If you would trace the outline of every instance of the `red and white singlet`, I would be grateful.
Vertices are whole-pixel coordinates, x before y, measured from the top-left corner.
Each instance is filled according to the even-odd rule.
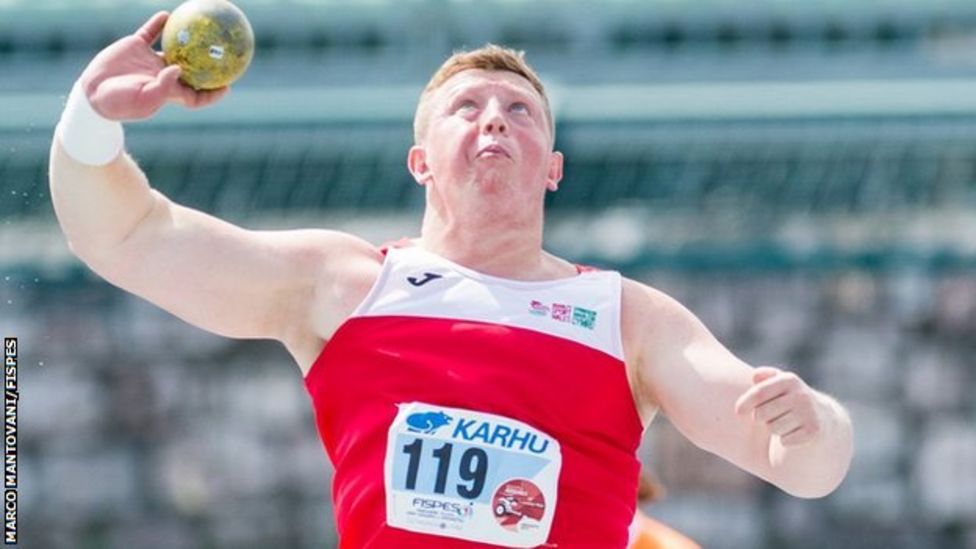
[[[583,271],[576,277],[540,282],[513,281],[478,273],[418,247],[389,248],[381,273],[365,300],[327,343],[304,381],[314,405],[319,432],[335,469],[333,496],[341,547],[386,549],[508,547],[625,548],[635,508],[639,469],[636,453],[643,429],[628,383],[620,338],[620,274],[609,271]]]

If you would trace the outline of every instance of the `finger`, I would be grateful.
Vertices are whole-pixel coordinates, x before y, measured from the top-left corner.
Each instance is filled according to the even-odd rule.
[[[178,81],[181,71],[180,66],[175,64],[166,67],[159,72],[154,80],[146,84],[141,91],[142,99],[147,102],[160,105],[174,95],[174,91],[180,86]]]
[[[815,434],[803,427],[799,427],[790,432],[780,437],[781,444],[785,447],[791,447],[800,446],[813,440]]]
[[[754,416],[756,420],[767,424],[777,419],[783,415],[791,411],[794,405],[793,399],[791,399],[789,395],[785,394],[759,405],[754,411]]]
[[[800,420],[796,414],[790,413],[782,415],[766,425],[770,433],[776,435],[784,436],[793,432],[802,427]]]
[[[192,109],[197,109],[211,104],[217,101],[229,92],[229,88],[221,88],[214,90],[197,90],[182,84],[182,98],[181,103],[186,107]]]
[[[782,371],[778,368],[767,366],[762,366],[754,369],[752,379],[754,384],[757,384],[776,375]]]
[[[179,88],[179,93],[176,100],[184,106],[191,109],[198,109],[212,104],[220,100],[230,91],[230,87],[226,87],[213,90],[197,90],[184,84],[180,83]]]
[[[215,103],[227,95],[230,91],[230,87],[224,87],[219,89],[195,92],[194,104],[188,106],[195,109],[205,107]]]
[[[182,72],[181,67],[176,79],[172,86],[169,97],[174,101],[188,108],[196,108],[201,100],[200,95],[202,92],[197,90],[178,79]]]
[[[740,415],[748,413],[759,407],[761,405],[786,393],[788,389],[788,385],[784,383],[784,379],[778,377],[765,380],[753,386],[740,396],[735,405],[735,413]]]
[[[168,18],[169,13],[165,11],[160,11],[154,15],[141,27],[136,31],[135,36],[144,41],[147,45],[152,46],[158,38]]]

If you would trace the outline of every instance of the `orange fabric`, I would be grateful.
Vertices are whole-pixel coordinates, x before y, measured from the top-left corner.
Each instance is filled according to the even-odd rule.
[[[636,533],[631,541],[628,549],[702,549],[699,545],[694,541],[666,525],[651,518],[638,511],[634,518]]]

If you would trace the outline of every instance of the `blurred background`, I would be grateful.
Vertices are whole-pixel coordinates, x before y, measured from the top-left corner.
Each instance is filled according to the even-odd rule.
[[[567,156],[565,184],[550,198],[546,247],[573,260],[615,269],[670,293],[694,311],[726,345],[749,363],[785,365],[847,404],[855,421],[857,453],[849,478],[833,496],[817,501],[796,500],[691,446],[661,417],[649,430],[640,456],[670,492],[645,510],[711,548],[976,548],[976,49],[976,4],[970,0],[618,0],[614,1],[480,0],[239,0],[257,34],[256,60],[228,98],[213,108],[191,112],[172,105],[151,122],[127,125],[127,147],[159,189],[177,201],[251,228],[327,227],[348,230],[376,243],[418,233],[423,196],[404,167],[416,99],[430,75],[454,48],[496,42],[523,49],[549,86],[557,117],[557,147]],[[70,255],[55,222],[47,186],[47,154],[53,129],[73,81],[98,50],[175,2],[151,0],[0,0],[0,332],[21,338],[20,546],[34,548],[145,548],[332,547],[336,542],[330,504],[331,469],[319,441],[300,375],[280,344],[214,337],[104,283]]]

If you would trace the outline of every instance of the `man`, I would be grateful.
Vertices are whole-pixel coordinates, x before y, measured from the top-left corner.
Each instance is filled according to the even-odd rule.
[[[663,293],[613,273],[582,268],[542,250],[543,201],[546,191],[556,191],[562,176],[562,154],[553,150],[554,124],[542,84],[518,53],[492,46],[454,56],[439,69],[421,96],[407,166],[428,197],[420,237],[381,249],[351,235],[325,230],[249,231],[174,203],[155,190],[124,150],[120,122],[148,118],[169,101],[198,108],[218,101],[227,91],[196,92],[180,84],[178,67],[166,67],[152,48],[168,15],[160,12],[134,34],[107,47],[86,68],[72,92],[51,150],[51,189],[56,213],[73,252],[105,279],[208,331],[235,338],[272,338],[282,342],[298,363],[315,407],[319,430],[336,470],[333,488],[342,547],[626,547],[640,469],[635,454],[643,430],[659,409],[695,444],[799,497],[820,497],[832,492],[845,476],[852,454],[852,427],[843,407],[785,370],[749,367],[726,350],[689,311]]]

